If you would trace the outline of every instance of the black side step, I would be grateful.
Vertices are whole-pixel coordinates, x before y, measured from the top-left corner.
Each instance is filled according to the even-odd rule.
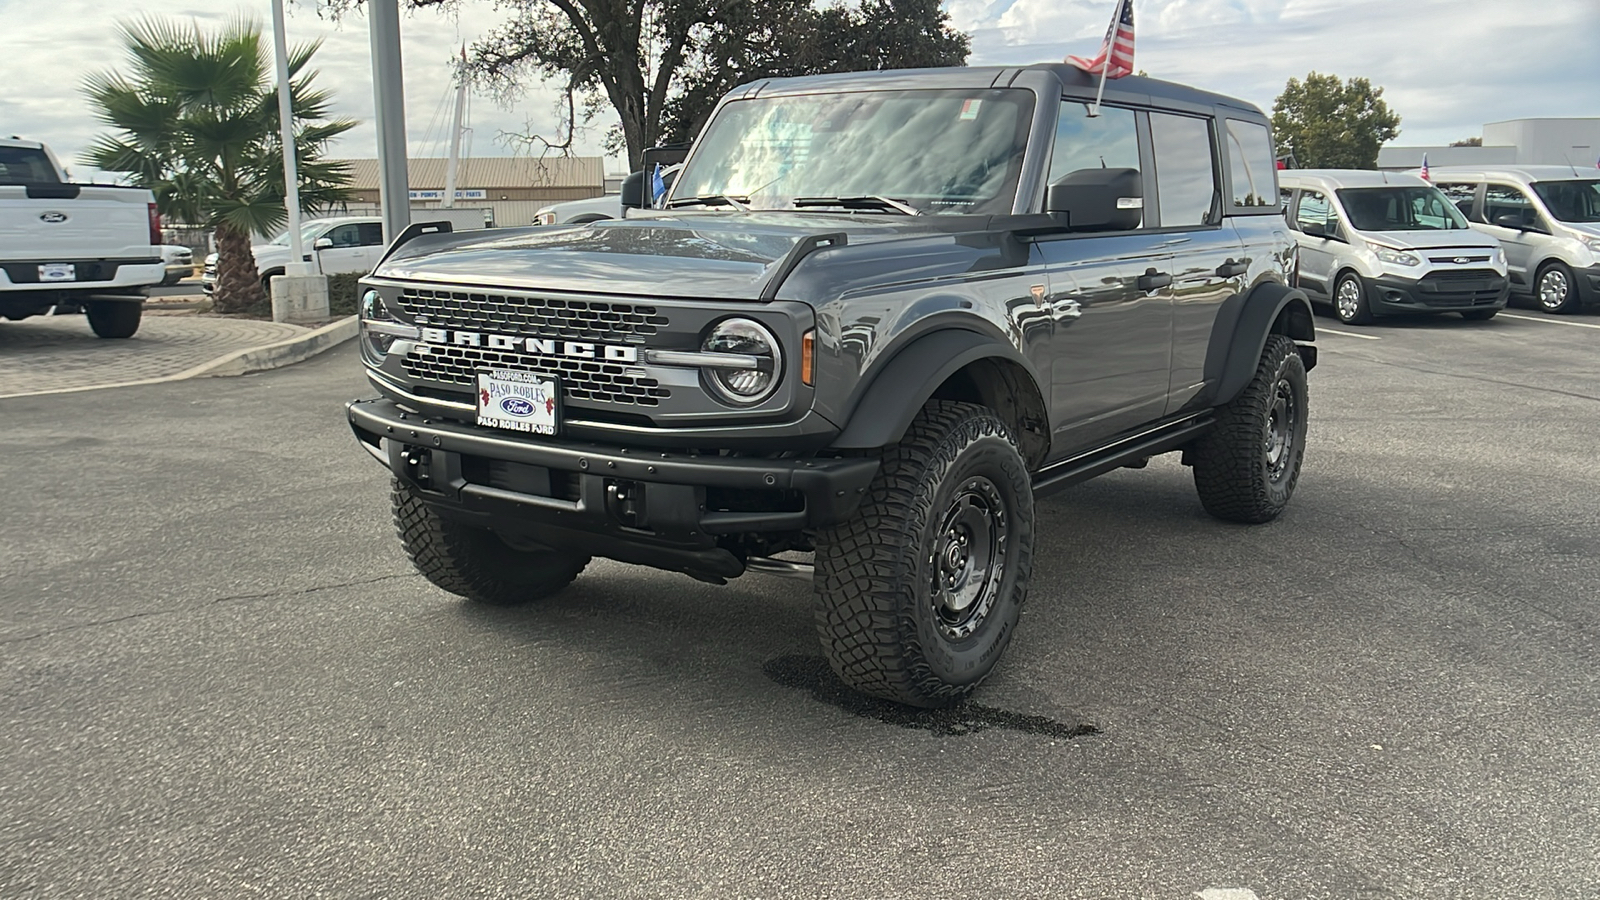
[[[1033,478],[1033,489],[1036,497],[1044,496],[1146,457],[1177,449],[1214,424],[1214,416],[1206,415],[1173,423],[1131,437],[1110,446],[1087,452],[1050,465],[1036,473]]]

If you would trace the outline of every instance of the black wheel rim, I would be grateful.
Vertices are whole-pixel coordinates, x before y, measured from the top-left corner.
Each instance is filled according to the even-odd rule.
[[[1288,471],[1294,456],[1299,423],[1299,410],[1295,388],[1287,378],[1279,378],[1274,387],[1266,423],[1264,448],[1267,473],[1273,483],[1280,482]]]
[[[1008,555],[1009,521],[1007,506],[998,487],[988,478],[979,476],[967,479],[952,498],[940,519],[929,558],[932,611],[940,631],[947,639],[956,640],[966,638],[978,630],[993,606],[999,591]]]

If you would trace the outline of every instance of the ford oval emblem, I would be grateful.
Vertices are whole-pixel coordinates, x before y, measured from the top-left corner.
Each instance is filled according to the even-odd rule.
[[[1452,260],[1456,264],[1465,264],[1470,262],[1470,258],[1466,257],[1457,257]]]
[[[531,402],[521,397],[511,396],[501,400],[500,405],[503,411],[513,416],[526,417],[533,415],[535,407]]]
[[[68,216],[64,213],[53,211],[40,214],[39,219],[48,224],[59,224],[68,221]]]

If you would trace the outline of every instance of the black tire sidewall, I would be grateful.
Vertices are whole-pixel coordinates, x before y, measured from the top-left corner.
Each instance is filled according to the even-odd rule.
[[[1293,390],[1296,421],[1290,450],[1292,457],[1283,477],[1275,482],[1267,472],[1265,448],[1262,448],[1259,469],[1265,490],[1270,503],[1280,508],[1286,505],[1291,497],[1303,464],[1307,438],[1309,405],[1307,392],[1308,382],[1302,359],[1292,349],[1281,356],[1274,367],[1264,398],[1265,405],[1260,411],[1264,429],[1269,415],[1278,380],[1287,380]]]
[[[1027,587],[1024,570],[1030,570],[1033,539],[1033,499],[1029,474],[1015,448],[1002,437],[985,435],[958,448],[952,461],[940,471],[931,471],[923,483],[931,495],[927,517],[910,545],[905,596],[913,608],[902,611],[913,624],[924,662],[933,676],[950,685],[970,685],[981,681],[997,663],[1015,632]],[[936,545],[943,515],[965,480],[973,476],[984,476],[997,487],[1007,508],[1007,547],[1000,584],[992,605],[977,629],[965,638],[953,639],[943,633],[931,605],[930,586],[933,575],[928,556]]]

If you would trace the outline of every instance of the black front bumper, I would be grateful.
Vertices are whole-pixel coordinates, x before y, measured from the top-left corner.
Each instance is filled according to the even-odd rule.
[[[717,543],[720,535],[748,533],[788,533],[840,523],[854,512],[879,465],[877,458],[759,458],[637,448],[517,435],[409,413],[387,399],[347,403],[348,420],[362,446],[432,507],[487,527],[516,532],[550,546],[670,569],[733,576],[743,567]]]
[[[1509,279],[1491,272],[1484,274],[1454,273],[1434,273],[1419,279],[1408,279],[1385,276],[1363,279],[1371,310],[1376,314],[1397,313],[1452,312],[1505,308],[1509,294]]]
[[[1600,305],[1600,264],[1583,269],[1574,270],[1574,279],[1580,306],[1584,308],[1591,308]]]

